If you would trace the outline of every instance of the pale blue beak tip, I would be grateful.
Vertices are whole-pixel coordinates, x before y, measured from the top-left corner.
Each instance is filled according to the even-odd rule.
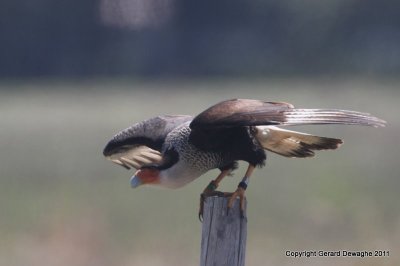
[[[140,180],[137,176],[132,176],[130,182],[131,187],[134,188],[135,188],[141,185],[142,184]]]

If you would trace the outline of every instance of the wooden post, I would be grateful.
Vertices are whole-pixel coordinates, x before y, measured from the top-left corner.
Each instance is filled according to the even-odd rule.
[[[235,202],[228,215],[227,211],[228,197],[221,197],[215,196],[205,198],[202,229],[201,253],[200,266],[245,266],[245,255],[247,231],[247,218],[242,218],[240,216],[239,198]],[[248,206],[246,201],[245,208]],[[246,208],[244,215],[246,216]]]

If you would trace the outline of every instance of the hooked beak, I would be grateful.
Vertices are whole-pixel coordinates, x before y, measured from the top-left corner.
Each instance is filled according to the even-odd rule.
[[[132,176],[130,180],[130,184],[132,188],[135,188],[141,185],[142,183],[142,182],[138,176],[136,176],[136,174]]]
[[[153,169],[139,169],[134,175],[131,179],[130,182],[132,188],[135,188],[141,185],[145,184],[154,185],[159,183],[159,170]]]

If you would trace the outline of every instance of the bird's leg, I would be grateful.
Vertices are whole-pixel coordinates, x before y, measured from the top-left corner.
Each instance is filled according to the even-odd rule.
[[[225,177],[230,174],[231,170],[232,169],[227,169],[229,170],[224,170],[218,175],[216,179],[211,181],[206,188],[205,188],[200,196],[200,201],[199,216],[199,220],[202,221],[203,217],[204,202],[206,197],[217,195],[222,196],[224,196],[224,193],[217,191],[216,190],[219,184],[222,180]]]
[[[229,211],[232,207],[237,197],[239,197],[240,201],[240,213],[242,218],[244,218],[245,198],[245,191],[248,185],[249,181],[249,179],[255,168],[255,165],[249,164],[248,168],[242,180],[238,185],[238,187],[235,192],[231,193],[225,193],[227,194],[225,195],[230,197],[228,203],[228,213],[230,212]]]

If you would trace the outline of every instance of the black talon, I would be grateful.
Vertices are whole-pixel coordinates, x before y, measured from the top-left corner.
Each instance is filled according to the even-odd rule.
[[[226,194],[220,191],[215,191],[211,194],[219,197],[224,197],[225,195]]]
[[[204,206],[205,196],[203,192],[200,196],[200,206],[198,216],[200,222],[203,222],[203,216]]]

